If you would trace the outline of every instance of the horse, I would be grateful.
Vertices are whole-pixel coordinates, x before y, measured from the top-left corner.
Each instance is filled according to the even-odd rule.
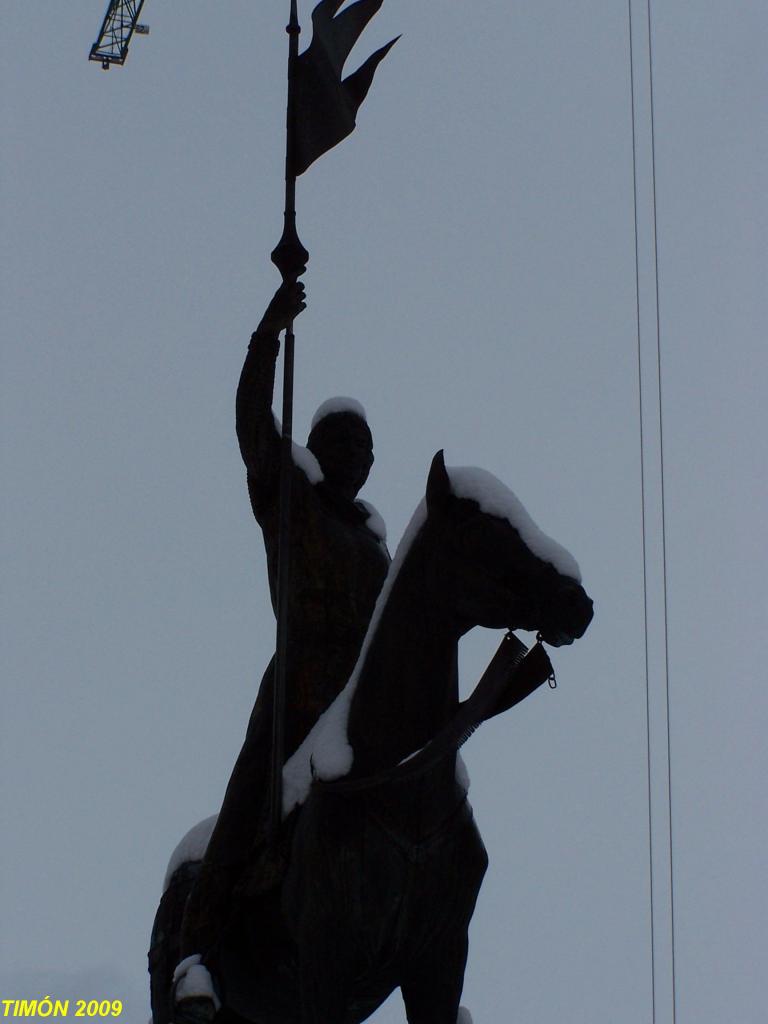
[[[353,674],[344,689],[284,767],[283,818],[291,824],[290,852],[283,882],[273,895],[272,926],[265,942],[263,906],[258,934],[243,913],[208,962],[219,983],[224,1004],[216,1019],[229,1024],[361,1024],[399,986],[409,1024],[455,1024],[460,1018],[460,1000],[468,950],[468,930],[488,860],[457,766],[457,742],[441,749],[435,738],[448,735],[460,710],[457,660],[459,639],[474,627],[533,630],[540,641],[560,647],[582,636],[593,616],[592,602],[581,585],[578,564],[563,548],[541,533],[509,489],[483,470],[447,468],[439,451],[429,470],[426,495],[404,535],[379,598]],[[194,873],[194,859],[188,857],[175,872],[182,882]],[[491,715],[514,702],[497,702]],[[408,770],[421,759],[422,771]]]

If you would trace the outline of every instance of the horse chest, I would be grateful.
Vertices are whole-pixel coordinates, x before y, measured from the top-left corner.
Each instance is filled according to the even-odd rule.
[[[463,927],[470,919],[488,859],[468,805],[463,801],[441,830],[414,842],[371,800],[331,797],[315,793],[305,806],[298,825],[284,895],[286,918],[294,922],[296,941],[311,935],[324,936],[326,944],[352,949],[356,976],[371,977],[385,973],[403,958],[434,939],[435,933]]]

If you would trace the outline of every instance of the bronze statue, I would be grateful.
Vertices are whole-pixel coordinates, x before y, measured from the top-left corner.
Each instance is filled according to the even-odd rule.
[[[343,686],[353,668],[390,560],[383,537],[371,530],[372,508],[355,500],[374,462],[372,437],[361,406],[349,400],[331,400],[317,410],[305,451],[296,452],[292,479],[289,609],[290,634],[286,679],[285,754],[290,756]],[[272,724],[273,658],[263,677],[242,748],[231,776],[219,816],[184,909],[179,946],[168,952],[165,974],[180,960],[194,954],[207,954],[216,946],[228,921],[232,892],[263,841],[266,827]],[[303,284],[283,284],[274,296],[250,342],[237,391],[236,425],[252,509],[263,532],[273,607],[276,603],[280,438],[271,409],[280,332],[306,307]],[[262,860],[263,878],[248,880],[251,891],[277,883],[275,868]],[[159,939],[155,933],[153,944],[157,960]]]
[[[571,557],[541,535],[498,481],[447,472],[440,452],[433,462],[423,503],[392,567],[369,508],[355,500],[373,462],[371,435],[361,408],[348,402],[320,407],[306,445],[291,458],[293,320],[304,307],[303,274],[308,256],[296,233],[295,178],[350,133],[377,68],[395,41],[374,52],[355,72],[343,78],[346,57],[383,0],[320,0],[313,12],[313,42],[299,55],[297,0],[290,0],[284,231],[272,258],[284,279],[252,339],[237,393],[237,431],[253,510],[264,534],[272,601],[278,620],[276,656],[267,669],[215,828],[195,850],[182,841],[180,860],[174,855],[153,930],[150,962],[153,1024],[359,1024],[400,986],[410,1024],[456,1024],[467,951],[467,929],[488,860],[456,769],[458,747],[483,720],[508,709],[543,683],[552,669],[540,641],[560,645],[583,635],[593,612]],[[509,633],[471,698],[459,704],[456,649],[461,636],[475,625],[539,630],[539,641],[530,653]],[[285,328],[283,429],[279,434],[271,410],[279,333]]]
[[[401,988],[410,1024],[456,1024],[467,953],[467,930],[488,859],[456,771],[456,720],[464,722],[458,697],[457,650],[460,637],[475,625],[539,630],[540,640],[558,646],[582,636],[592,617],[592,603],[579,582],[579,569],[569,555],[533,528],[509,491],[483,471],[447,470],[439,452],[430,471],[426,496],[400,546],[347,687],[287,763],[284,811],[290,846],[287,873],[270,901],[268,934],[262,909],[253,920],[247,894],[206,960],[219,984],[220,1024],[358,1024],[370,1016],[396,986]],[[494,690],[481,718],[502,712],[546,681],[548,662],[539,643],[522,661],[510,660],[506,692]],[[195,866],[180,864],[177,878]],[[450,746],[439,740],[453,735]]]

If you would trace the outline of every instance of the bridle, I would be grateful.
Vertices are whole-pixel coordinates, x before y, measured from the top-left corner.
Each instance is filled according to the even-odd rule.
[[[530,650],[510,631],[505,636],[470,697],[460,704],[450,721],[424,746],[396,764],[371,775],[356,778],[347,776],[329,782],[315,777],[315,784],[324,792],[336,794],[356,794],[388,784],[399,783],[419,777],[438,765],[443,759],[457,752],[482,722],[507,710],[524,699],[545,682],[554,683],[556,677],[540,636]]]

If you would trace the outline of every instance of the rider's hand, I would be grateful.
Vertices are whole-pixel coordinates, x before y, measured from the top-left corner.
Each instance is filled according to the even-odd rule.
[[[262,335],[276,336],[283,330],[306,308],[304,284],[298,281],[293,283],[283,283],[277,290],[266,310],[256,333]]]

